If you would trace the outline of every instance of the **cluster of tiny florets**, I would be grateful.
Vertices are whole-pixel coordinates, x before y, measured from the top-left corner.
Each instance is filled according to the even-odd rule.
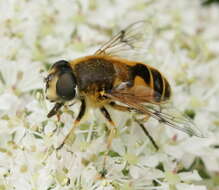
[[[163,0],[151,1],[137,0],[133,1],[113,0],[54,1],[44,0],[30,1],[24,0],[0,1],[0,50],[0,183],[0,190],[58,190],[62,189],[83,190],[153,190],[157,189],[168,190],[199,190],[216,189],[219,184],[219,153],[218,149],[219,127],[218,99],[219,95],[219,58],[219,41],[218,34],[219,6],[203,7],[198,0]],[[104,157],[107,150],[106,139],[109,133],[107,123],[97,110],[90,110],[85,121],[80,124],[63,148],[56,150],[69,131],[78,112],[79,104],[63,108],[60,120],[55,117],[48,119],[46,116],[53,105],[45,99],[43,79],[52,63],[62,59],[69,60],[95,52],[99,46],[111,37],[115,32],[133,22],[145,19],[149,20],[153,23],[155,35],[153,43],[145,58],[145,62],[159,69],[169,80],[173,91],[172,104],[193,119],[197,126],[206,134],[207,138],[189,137],[174,129],[166,127],[151,118],[145,125],[160,148],[157,152],[149,140],[138,126],[134,123],[130,114],[113,110],[109,110],[117,127],[116,134],[106,160],[106,167],[103,168]]]

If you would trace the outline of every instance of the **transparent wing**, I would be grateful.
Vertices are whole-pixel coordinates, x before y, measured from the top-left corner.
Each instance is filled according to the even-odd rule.
[[[154,32],[153,30],[152,23],[148,21],[144,20],[140,21],[138,21],[128,26],[124,29],[122,30],[114,36],[107,42],[100,47],[101,48],[94,53],[98,55],[105,54],[113,56],[117,56],[126,58],[129,57],[135,58],[143,54],[145,55],[147,52],[153,40],[153,36]]]
[[[197,126],[195,125],[191,119],[184,114],[179,111],[171,105],[165,104],[159,104],[154,102],[152,96],[150,92],[145,94],[144,98],[143,99],[143,94],[139,95],[139,92],[138,94],[130,93],[123,93],[123,91],[119,90],[115,90],[111,92],[104,95],[113,100],[113,101],[117,101],[127,105],[132,108],[133,108],[133,110],[141,114],[145,114],[150,116],[162,123],[169,126],[184,132],[191,136],[204,137],[204,136]],[[151,91],[150,88],[149,91]]]
[[[162,105],[159,106],[150,104],[152,105],[144,105],[144,109],[149,113],[149,115],[156,119],[160,122],[174,128],[186,133],[191,136],[204,137],[205,137],[202,133],[201,131],[189,117],[182,113],[172,106],[167,107]]]

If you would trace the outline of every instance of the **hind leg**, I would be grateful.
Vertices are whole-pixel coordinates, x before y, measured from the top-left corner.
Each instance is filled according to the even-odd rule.
[[[141,128],[145,134],[149,139],[157,151],[158,149],[159,151],[159,148],[156,143],[155,141],[146,128],[142,123],[142,122],[146,122],[150,117],[149,115],[145,115],[145,116],[142,120],[142,121],[138,119],[135,117],[134,116],[134,121],[138,124],[139,128],[140,126]],[[119,105],[114,102],[110,102],[110,104],[109,105],[113,107],[113,108],[118,110],[121,111],[129,111],[129,112],[133,110],[134,111],[136,110],[130,107]]]
[[[159,148],[155,141],[146,128],[141,121],[134,117],[133,117],[135,122],[139,125],[144,132],[145,134],[149,139],[153,145],[157,152],[159,149]],[[147,117],[143,118],[144,123],[146,119],[147,120],[148,120],[150,116],[145,116]]]

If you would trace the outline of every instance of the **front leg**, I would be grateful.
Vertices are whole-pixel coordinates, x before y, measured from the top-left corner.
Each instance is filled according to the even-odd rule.
[[[67,141],[70,135],[73,134],[75,129],[83,117],[85,113],[86,109],[86,103],[84,99],[82,99],[81,102],[80,110],[76,119],[74,122],[72,127],[70,131],[66,137],[65,137],[63,141],[56,149],[58,150],[62,148]]]
[[[54,106],[47,115],[48,119],[49,118],[57,114],[58,114],[58,112],[60,109],[64,104],[65,103],[56,103]]]

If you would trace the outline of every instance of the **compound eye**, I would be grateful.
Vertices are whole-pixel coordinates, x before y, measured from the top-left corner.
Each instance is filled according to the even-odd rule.
[[[70,100],[74,98],[75,96],[75,92],[76,94],[75,89],[76,85],[75,80],[73,74],[69,72],[66,72],[60,75],[58,80],[56,84],[56,91],[59,96],[65,100]]]

